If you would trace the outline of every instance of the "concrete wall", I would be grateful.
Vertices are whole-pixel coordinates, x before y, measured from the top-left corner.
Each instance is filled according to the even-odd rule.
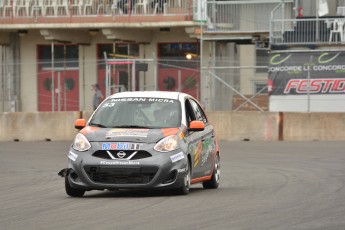
[[[0,113],[0,123],[1,127],[0,132],[0,141],[10,141],[14,140],[25,141],[39,141],[50,140],[54,141],[67,140],[73,140],[75,135],[76,135],[77,131],[74,127],[74,122],[79,116],[79,112],[53,112],[55,113],[47,112],[18,112],[14,113]]]
[[[345,113],[283,113],[283,138],[288,141],[291,140],[345,140]]]
[[[282,140],[293,141],[316,140],[345,140],[345,113],[286,113],[264,112],[208,112],[208,117],[211,123],[215,127],[218,140],[235,141],[249,140],[252,141],[275,141]],[[49,139],[53,141],[66,140],[72,141],[77,131],[74,127],[74,121],[81,116],[79,112],[19,112],[15,113],[0,113],[0,141],[11,141],[15,140],[24,141],[44,141]],[[83,112],[81,115],[87,119],[91,116],[92,112]]]
[[[278,140],[278,113],[262,112],[208,112],[208,117],[211,123],[215,126],[216,133],[218,140],[236,141],[241,140],[269,141],[274,141]]]

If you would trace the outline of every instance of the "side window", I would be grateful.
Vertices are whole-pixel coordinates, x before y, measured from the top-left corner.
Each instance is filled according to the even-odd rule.
[[[194,120],[195,120],[195,115],[194,115],[192,107],[189,101],[190,100],[185,100],[186,117],[186,119],[188,128],[190,123],[190,122]]]
[[[206,124],[207,123],[207,119],[205,114],[202,109],[199,105],[198,103],[191,99],[189,100],[192,108],[195,114],[196,120],[198,120],[202,121]]]

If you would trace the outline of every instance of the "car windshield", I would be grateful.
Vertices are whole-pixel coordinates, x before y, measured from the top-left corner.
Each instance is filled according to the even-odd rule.
[[[109,99],[103,102],[100,107],[99,107],[90,121],[89,125],[93,126],[111,128],[164,128],[179,127],[181,123],[181,108],[178,100],[158,98],[151,98],[133,97],[131,98],[117,98]]]

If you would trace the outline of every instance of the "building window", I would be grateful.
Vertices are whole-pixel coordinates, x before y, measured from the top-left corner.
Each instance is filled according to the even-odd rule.
[[[267,82],[263,81],[257,81],[252,84],[254,84],[253,86],[254,90],[254,94],[268,94],[267,86]]]
[[[159,68],[186,68],[197,69],[199,65],[199,43],[158,43]],[[189,58],[186,57],[189,55]]]
[[[256,66],[261,68],[256,68],[256,73],[267,73],[267,68],[263,68],[263,67],[267,67],[269,62],[269,57],[268,50],[264,48],[257,48],[256,51]]]
[[[108,54],[108,58],[121,59],[128,59],[130,55],[131,56],[139,56],[139,44],[123,43],[116,43],[114,48],[112,44],[102,44],[98,45],[98,50],[97,54],[98,58],[98,61],[100,68],[105,69],[104,53]],[[122,66],[116,66],[119,68]],[[127,65],[124,67],[127,68]]]
[[[54,60],[52,60],[52,49],[51,45],[39,45],[38,48],[38,58],[40,69],[52,69],[52,65],[55,69],[77,69],[79,66],[79,50],[78,45],[71,45],[58,44],[54,45]]]

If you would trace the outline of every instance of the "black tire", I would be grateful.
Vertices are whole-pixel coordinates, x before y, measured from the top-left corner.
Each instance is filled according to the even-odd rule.
[[[84,195],[85,191],[86,190],[71,187],[69,181],[68,176],[66,176],[65,179],[65,190],[67,194],[68,195],[72,197],[82,197]]]
[[[203,187],[206,189],[217,189],[219,185],[220,181],[220,158],[218,153],[217,153],[214,165],[214,168],[211,179],[210,181],[203,182]]]
[[[191,174],[190,165],[188,161],[186,168],[185,176],[184,178],[184,182],[183,186],[175,190],[175,193],[178,195],[187,195],[189,193],[191,181]]]

